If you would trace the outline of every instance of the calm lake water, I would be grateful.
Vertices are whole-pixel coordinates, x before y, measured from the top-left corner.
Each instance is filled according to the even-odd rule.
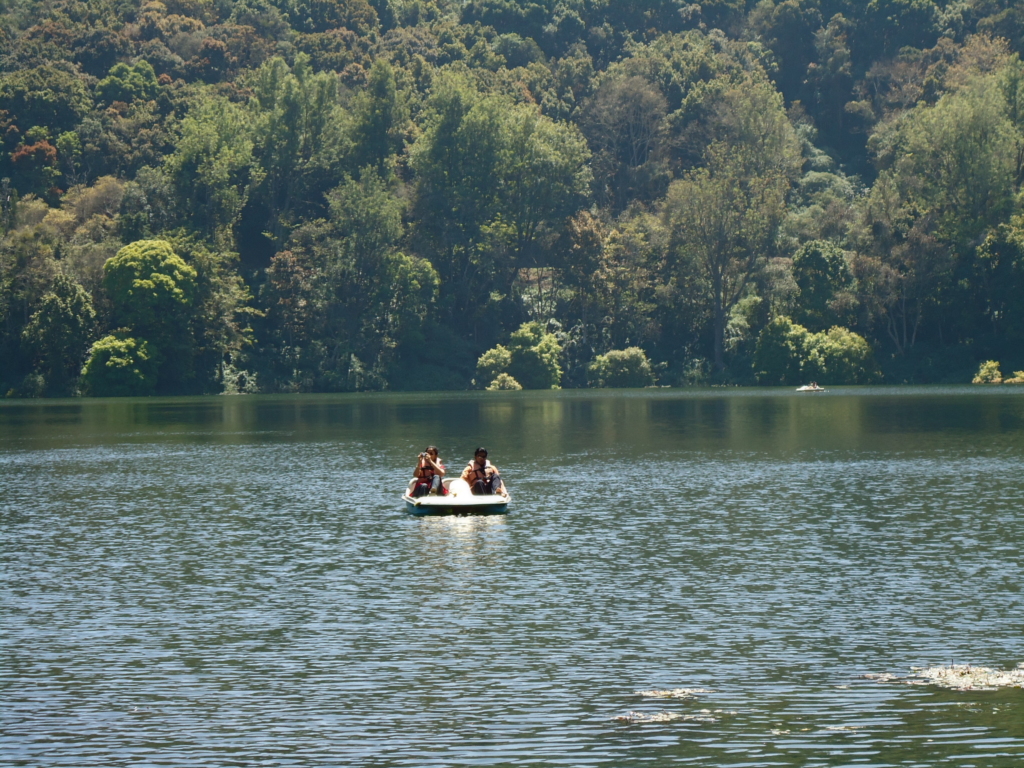
[[[0,654],[0,763],[13,766],[892,766],[1024,766],[1024,690],[954,691],[865,678],[951,662],[1009,669],[1024,661],[1024,391],[1007,388],[838,389],[818,396],[773,390],[506,393],[36,402],[0,403]],[[418,452],[429,442],[457,472],[478,444],[486,444],[514,497],[508,516],[413,518],[399,501]],[[702,688],[692,699],[651,699],[639,691]]]

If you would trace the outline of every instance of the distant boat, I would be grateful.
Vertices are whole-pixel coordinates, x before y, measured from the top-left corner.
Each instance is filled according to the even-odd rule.
[[[797,392],[824,392],[828,390],[819,386],[816,382],[812,382],[811,384],[802,386],[796,389]]]
[[[406,511],[416,516],[454,514],[505,514],[512,498],[508,495],[473,495],[468,483],[460,478],[444,479],[443,484],[448,493],[444,495],[427,495],[416,497],[410,496],[416,480],[411,481],[406,492],[402,497],[406,504]]]

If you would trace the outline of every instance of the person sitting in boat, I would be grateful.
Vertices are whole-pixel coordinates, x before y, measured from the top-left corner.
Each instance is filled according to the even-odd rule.
[[[443,495],[447,493],[441,481],[445,474],[445,467],[439,458],[437,446],[430,445],[424,452],[420,454],[417,465],[414,471],[415,484],[411,494],[414,497],[419,497],[430,493]]]
[[[492,495],[496,494],[507,495],[507,493],[497,468],[487,460],[488,452],[485,447],[478,447],[474,454],[474,458],[463,471],[461,477],[469,484],[474,495]]]

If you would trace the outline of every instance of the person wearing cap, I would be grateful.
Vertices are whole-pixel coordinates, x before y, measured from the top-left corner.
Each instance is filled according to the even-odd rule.
[[[490,495],[499,494],[504,497],[507,493],[497,468],[487,460],[488,453],[487,449],[479,446],[474,453],[474,458],[463,471],[461,477],[469,484],[474,495]]]

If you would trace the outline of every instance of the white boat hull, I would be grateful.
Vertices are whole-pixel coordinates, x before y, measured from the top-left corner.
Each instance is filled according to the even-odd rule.
[[[512,497],[505,495],[476,495],[472,494],[469,484],[460,478],[444,481],[445,486],[449,491],[447,495],[427,495],[414,498],[410,494],[413,484],[402,498],[406,505],[406,511],[416,516],[452,514],[505,514]]]

